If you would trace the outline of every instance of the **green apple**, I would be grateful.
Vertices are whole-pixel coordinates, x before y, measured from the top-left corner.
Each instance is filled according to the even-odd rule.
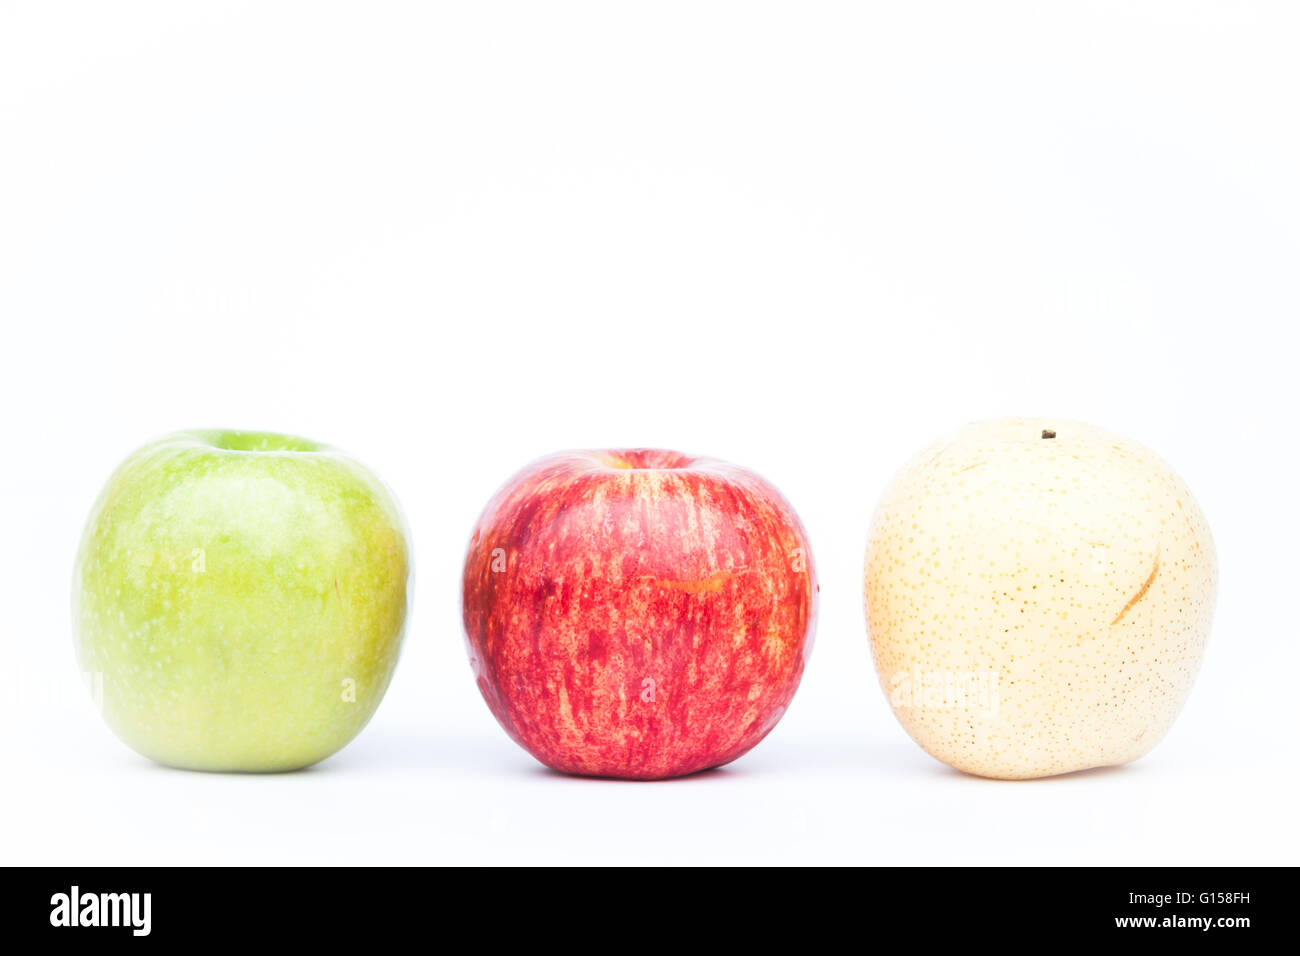
[[[397,661],[407,608],[408,548],[399,506],[381,482],[357,462],[327,446],[285,435],[232,431],[190,431],[167,436],[135,452],[113,474],[89,517],[73,575],[74,627],[79,664],[93,679],[107,723],[127,745],[162,764],[198,770],[285,771],[309,766],[341,749],[364,727],[382,699]]]

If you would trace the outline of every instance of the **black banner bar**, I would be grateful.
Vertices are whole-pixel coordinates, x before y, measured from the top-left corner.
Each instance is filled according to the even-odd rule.
[[[512,931],[563,937],[566,925],[597,949],[620,935],[668,934],[664,941],[710,914],[718,930],[737,937],[771,932],[773,919],[781,919],[781,932],[807,932],[817,938],[837,925],[858,935],[886,931],[932,942],[1043,938],[1046,932],[1063,939],[1210,940],[1230,946],[1260,932],[1286,932],[1290,919],[1290,869],[882,869],[805,874],[748,870],[625,870],[601,875],[576,869],[560,873],[460,874],[419,869],[175,869],[34,869],[7,872],[15,891],[5,895],[5,927],[91,942],[101,939],[225,942],[331,942],[374,938],[392,927],[490,927],[494,944]]]

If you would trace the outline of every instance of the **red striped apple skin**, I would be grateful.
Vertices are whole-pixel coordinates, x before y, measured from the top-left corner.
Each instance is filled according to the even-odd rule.
[[[670,778],[726,764],[753,748],[779,721],[797,688],[812,643],[818,593],[807,536],[793,510],[776,489],[752,472],[724,462],[658,450],[562,452],[521,470],[489,503],[472,534],[462,581],[463,617],[473,671],[490,710],[512,738],[549,768],[575,774],[640,779]]]

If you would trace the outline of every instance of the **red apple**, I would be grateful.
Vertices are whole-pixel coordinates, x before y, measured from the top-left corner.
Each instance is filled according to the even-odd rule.
[[[753,748],[779,721],[796,690],[813,638],[817,589],[807,537],[792,508],[775,488],[746,468],[666,450],[574,451],[545,458],[523,469],[489,502],[472,535],[463,575],[463,619],[477,683],[492,712],[511,737],[549,768],[576,774],[643,779],[678,776],[726,764]]]

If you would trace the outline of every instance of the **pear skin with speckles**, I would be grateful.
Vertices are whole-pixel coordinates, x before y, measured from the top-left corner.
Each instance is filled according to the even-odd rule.
[[[975,423],[937,442],[904,467],[885,492],[872,521],[865,564],[864,599],[872,652],[883,689],[903,729],[930,755],[961,771],[992,778],[1027,779],[1127,763],[1148,753],[1166,735],[1190,692],[1208,639],[1217,590],[1216,552],[1205,516],[1178,474],[1148,448],[1090,425],[1069,421],[1025,418]]]

